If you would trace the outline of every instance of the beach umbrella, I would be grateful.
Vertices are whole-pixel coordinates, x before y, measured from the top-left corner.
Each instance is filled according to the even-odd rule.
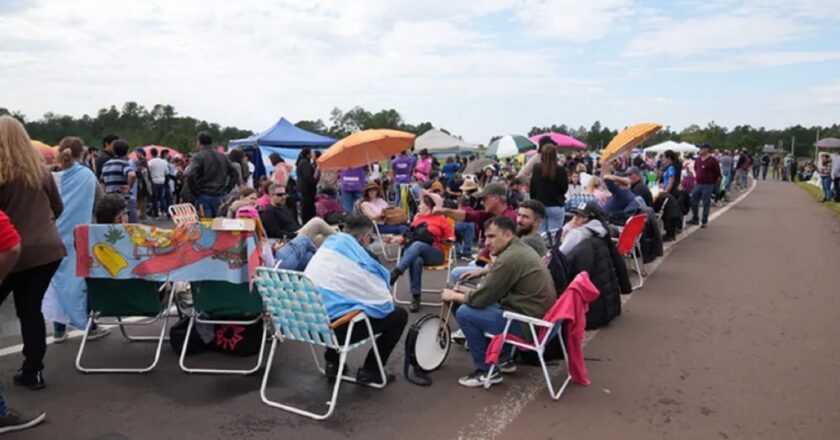
[[[816,147],[821,148],[833,149],[836,148],[840,149],[840,139],[836,138],[825,138],[820,140],[816,143]]]
[[[529,150],[536,149],[537,145],[529,139],[524,136],[518,135],[505,135],[489,144],[486,155],[501,158],[512,157]]]
[[[54,162],[57,156],[57,148],[52,147],[48,145],[43,142],[36,140],[31,141],[32,146],[38,150],[41,154],[43,158],[46,163],[50,164]]]
[[[494,166],[496,162],[494,159],[485,158],[474,160],[468,163],[463,171],[463,174],[472,174],[476,175],[480,174],[481,170],[488,166]]]
[[[529,137],[531,141],[538,145],[540,140],[545,136],[549,136],[552,141],[558,148],[575,149],[585,149],[586,145],[582,142],[570,136],[554,132],[546,132]]]
[[[605,149],[600,158],[599,162],[604,163],[618,156],[624,152],[638,146],[652,136],[662,128],[661,124],[653,123],[643,123],[631,126],[625,129],[612,139]]]
[[[179,158],[183,158],[183,154],[177,150],[167,147],[156,145],[150,145],[141,147],[145,154],[146,159],[150,160],[152,158],[151,153],[151,149],[154,148],[158,150],[159,156],[164,150],[169,151],[169,155],[171,159]],[[137,160],[136,150],[128,155],[131,160]]]
[[[358,167],[389,158],[412,147],[415,139],[414,134],[396,130],[386,129],[371,129],[354,133],[340,140],[327,149],[318,160],[318,164],[321,169],[339,170]]]

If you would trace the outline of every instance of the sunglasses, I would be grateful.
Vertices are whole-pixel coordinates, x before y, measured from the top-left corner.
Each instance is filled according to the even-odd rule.
[[[286,193],[275,193],[274,196],[281,197],[285,197],[289,195]]]

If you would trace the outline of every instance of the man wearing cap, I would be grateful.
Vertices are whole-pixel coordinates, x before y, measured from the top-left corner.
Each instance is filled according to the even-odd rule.
[[[643,181],[640,171],[638,167],[632,166],[625,173],[626,178],[629,179],[630,187],[631,191],[637,196],[642,198],[648,207],[653,207],[654,205],[652,194],[649,188]]]
[[[501,215],[509,218],[515,222],[517,217],[516,213],[507,203],[507,189],[502,185],[498,183],[490,183],[482,190],[474,194],[474,197],[482,201],[484,209],[473,211],[465,211],[457,209],[439,208],[437,211],[449,217],[461,222],[468,222],[482,226],[486,221],[495,216]]]
[[[709,144],[705,143],[699,146],[700,150],[700,156],[695,160],[694,167],[696,184],[691,196],[691,201],[692,219],[687,223],[695,225],[700,224],[702,228],[706,227],[712,196],[721,178],[721,170],[719,162],[710,153],[711,148]],[[698,210],[701,197],[703,202],[702,223],[698,217]]]

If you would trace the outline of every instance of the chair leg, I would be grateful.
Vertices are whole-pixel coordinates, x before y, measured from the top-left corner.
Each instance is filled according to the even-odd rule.
[[[81,365],[81,361],[83,353],[91,327],[95,320],[93,314],[90,315],[77,355],[76,364],[76,369],[84,373],[145,373],[150,371],[155,368],[159,361],[160,356],[165,338],[166,331],[168,327],[168,313],[162,323],[159,337],[157,339],[158,343],[156,349],[153,362],[145,368],[86,368]]]
[[[265,324],[263,324],[263,331],[261,337],[260,349],[258,354],[258,358],[256,366],[250,369],[222,369],[200,368],[190,368],[185,365],[186,350],[194,324],[196,320],[196,316],[191,316],[188,325],[179,360],[180,367],[183,371],[188,373],[209,374],[225,374],[248,375],[257,372],[262,366],[266,341],[267,329]]]
[[[633,290],[639,289],[643,286],[644,282],[644,277],[642,268],[643,264],[640,264],[640,258],[634,251],[633,255],[632,253],[635,266],[639,279],[638,285],[632,286]]]

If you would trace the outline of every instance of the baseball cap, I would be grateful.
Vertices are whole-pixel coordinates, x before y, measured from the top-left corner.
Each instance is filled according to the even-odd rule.
[[[698,144],[698,148],[703,149],[711,149],[711,145],[707,143],[703,143],[699,145]]]
[[[507,195],[507,191],[504,186],[498,183],[491,183],[487,185],[486,184],[485,188],[475,194],[474,197],[479,198],[479,199],[490,195],[505,196]]]
[[[574,207],[568,211],[574,214],[586,217],[590,219],[597,218],[601,212],[601,210],[596,204],[583,202],[578,205]]]

